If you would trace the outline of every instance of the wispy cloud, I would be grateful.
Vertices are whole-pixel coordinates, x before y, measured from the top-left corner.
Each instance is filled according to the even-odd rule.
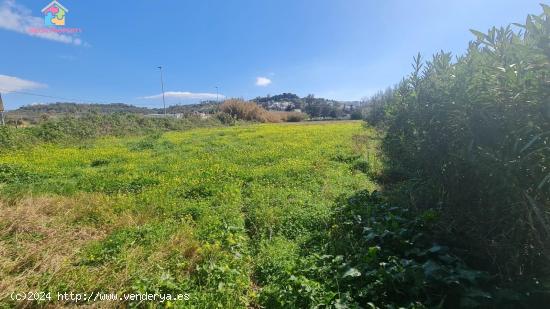
[[[3,92],[7,92],[20,91],[47,87],[47,85],[36,82],[23,79],[16,77],[4,75],[0,75],[0,90]]]
[[[40,32],[32,31],[33,29],[42,28],[44,27],[44,19],[41,17],[32,16],[31,11],[25,7],[16,3],[15,0],[4,0],[0,5],[0,28],[3,29],[20,33],[35,37],[59,42],[68,44],[81,45],[88,45],[79,38],[69,35],[52,32]]]
[[[203,93],[183,92],[173,91],[169,91],[164,93],[166,98],[190,99],[199,99],[204,100],[220,98],[221,99],[225,98],[225,96],[221,94],[218,95],[214,93]],[[143,99],[159,99],[163,97],[162,93],[160,94],[143,97]]]
[[[263,87],[267,86],[272,83],[271,79],[270,79],[266,77],[257,77],[256,81],[256,85],[258,86],[262,86]]]

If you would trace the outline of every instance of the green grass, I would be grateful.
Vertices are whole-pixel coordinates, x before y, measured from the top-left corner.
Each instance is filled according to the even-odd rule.
[[[319,235],[329,228],[336,200],[363,189],[373,190],[377,187],[364,172],[376,165],[373,148],[366,152],[365,145],[375,144],[353,142],[375,134],[364,130],[358,121],[308,124],[270,124],[224,128],[199,129],[131,138],[103,138],[77,146],[41,145],[29,149],[13,151],[0,155],[0,274],[0,306],[10,307],[15,304],[8,296],[12,291],[87,292],[189,293],[190,301],[159,304],[167,306],[232,308],[262,305],[265,283],[261,279],[293,271],[300,259]]]

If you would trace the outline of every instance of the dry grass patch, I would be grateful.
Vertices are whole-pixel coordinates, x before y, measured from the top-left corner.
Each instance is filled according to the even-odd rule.
[[[92,199],[53,197],[31,197],[19,201],[13,205],[0,201],[0,273],[4,274],[0,278],[0,301],[6,299],[12,291],[32,291],[38,288],[39,284],[52,279],[73,261],[74,257],[84,245],[91,241],[103,238],[106,232],[95,226],[71,224],[75,216],[75,210],[81,209],[84,205],[90,208],[97,207],[92,203],[100,200]]]
[[[264,123],[268,122],[275,123],[283,121],[283,119],[279,113],[272,112],[268,111],[262,107],[253,102],[246,102],[242,100],[236,99],[231,99],[225,101],[220,107],[221,111],[230,115],[236,119],[250,121],[255,121]]]

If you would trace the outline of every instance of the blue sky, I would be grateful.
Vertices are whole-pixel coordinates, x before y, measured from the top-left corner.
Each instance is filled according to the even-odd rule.
[[[371,0],[323,0],[139,1],[93,1],[59,0],[68,10],[65,28],[79,28],[83,32],[73,35],[49,34],[45,37],[28,35],[28,27],[43,27],[42,8],[51,1],[0,0],[0,39],[2,46],[0,61],[0,86],[7,109],[13,109],[21,105],[62,100],[5,92],[15,90],[71,99],[80,102],[121,102],[143,106],[162,106],[158,66],[164,66],[165,90],[169,92],[168,104],[188,103],[215,96],[217,86],[223,96],[248,98],[286,92],[345,100],[357,100],[395,83],[410,72],[412,58],[418,51],[427,57],[439,50],[461,53],[473,37],[468,29],[486,30],[492,26],[524,21],[528,13],[540,13],[539,0],[420,0],[416,1],[396,0],[375,1]]]

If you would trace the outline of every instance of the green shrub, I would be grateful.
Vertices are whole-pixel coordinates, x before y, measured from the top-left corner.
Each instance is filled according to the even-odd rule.
[[[407,199],[402,201],[419,209],[436,209],[441,211],[442,220],[440,235],[457,250],[461,250],[472,263],[499,275],[501,279],[515,283],[549,276],[550,254],[550,150],[550,79],[550,7],[543,5],[544,13],[539,16],[529,15],[525,25],[518,25],[521,31],[514,31],[511,26],[499,29],[493,28],[487,33],[472,31],[478,39],[470,44],[467,53],[454,61],[450,53],[441,52],[425,63],[420,56],[415,58],[413,73],[390,92],[376,111],[383,111],[370,117],[387,126],[384,148],[390,166],[398,167],[406,182]]]
[[[14,130],[6,126],[1,126],[0,129],[0,145],[5,149],[13,147],[14,143]]]
[[[358,305],[363,307],[370,302],[379,307],[395,305],[406,307],[424,306],[463,307],[474,307],[491,304],[493,300],[488,287],[489,279],[488,274],[470,268],[460,259],[451,253],[447,247],[434,243],[430,234],[435,218],[432,212],[417,214],[405,208],[393,206],[385,201],[377,192],[362,191],[341,202],[333,219],[333,229],[331,230],[330,251],[332,257],[326,260],[341,278],[339,283],[341,291],[345,291],[350,299],[339,299],[352,307]]]
[[[7,126],[0,126],[0,152],[7,151],[11,149],[17,148],[23,146],[21,145],[30,144],[36,142],[35,137],[30,134],[27,130],[22,130]]]
[[[224,112],[221,112],[216,114],[216,118],[220,120],[220,122],[226,125],[235,125],[236,121],[236,120],[233,116],[229,114]]]
[[[353,111],[350,115],[351,120],[359,120],[363,119],[363,114],[361,110],[357,110]]]
[[[418,214],[408,209],[391,205],[376,192],[361,191],[351,197],[338,200],[333,217],[326,224],[330,227],[301,248],[291,241],[281,237],[261,242],[256,257],[257,278],[262,287],[259,297],[261,303],[270,308],[296,307],[301,308],[333,307],[346,308],[469,308],[486,306],[519,305],[524,299],[521,293],[497,288],[488,273],[470,268],[447,247],[433,242],[432,228],[437,221],[433,211]]]

